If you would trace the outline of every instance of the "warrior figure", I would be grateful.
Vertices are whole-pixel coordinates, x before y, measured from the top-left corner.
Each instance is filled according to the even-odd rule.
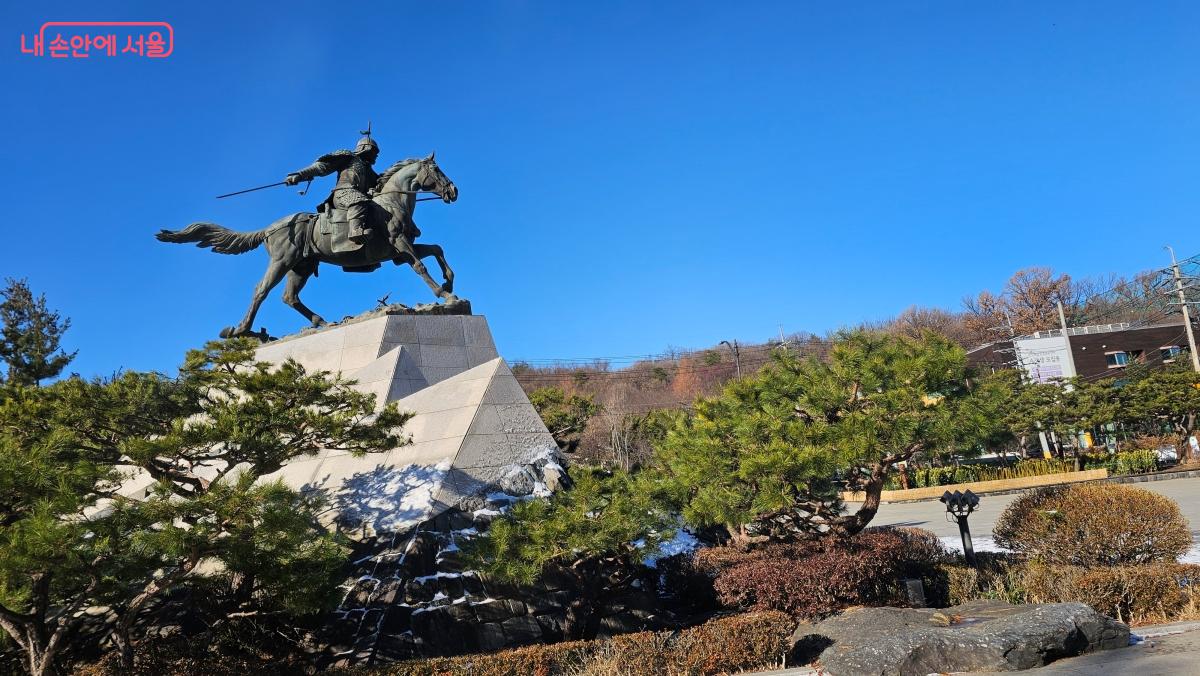
[[[379,147],[366,131],[357,143],[354,151],[338,150],[322,156],[309,166],[287,175],[285,181],[289,186],[303,181],[337,172],[337,180],[328,200],[334,207],[345,209],[349,223],[349,239],[359,245],[370,239],[371,233],[367,220],[370,198],[368,194],[375,186],[379,177],[372,167],[379,156]]]

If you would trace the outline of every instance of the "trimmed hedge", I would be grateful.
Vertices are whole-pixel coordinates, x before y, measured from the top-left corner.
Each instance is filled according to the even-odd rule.
[[[301,660],[293,658],[289,659],[263,653],[230,655],[211,652],[204,646],[187,640],[151,641],[139,642],[135,647],[135,666],[131,671],[123,668],[118,651],[108,651],[97,662],[79,666],[72,672],[76,676],[193,676],[199,674],[207,676],[243,676],[250,673],[259,676],[287,676],[306,673],[307,664]]]
[[[1175,502],[1161,495],[1139,488],[1118,484],[1098,483],[1048,487],[1028,492],[1015,500],[1001,515],[994,528],[996,542],[1006,548],[1048,564],[1091,566],[1135,565],[1160,561],[1172,562],[1190,549],[1192,542],[1190,528]]]
[[[783,613],[767,612],[722,617],[682,631],[643,632],[618,636],[608,640],[580,641],[526,647],[493,653],[407,661],[383,666],[334,669],[324,673],[339,676],[447,676],[459,674],[474,676],[507,676],[517,674],[529,676],[647,674],[670,674],[707,675],[780,667],[797,622]],[[298,660],[278,660],[266,655],[218,655],[193,642],[176,640],[137,644],[136,667],[133,671],[123,671],[116,653],[110,653],[97,663],[78,668],[77,676],[191,676],[197,674],[220,676],[240,676],[247,673],[265,676],[308,673],[310,665]]]
[[[1018,478],[1068,472],[1076,470],[1072,459],[1037,459],[1018,461],[1009,467],[993,467],[985,465],[957,465],[937,467],[925,467],[906,470],[909,488],[922,488],[974,482]],[[899,477],[893,476],[887,479],[884,489],[893,490],[902,488]]]
[[[1158,454],[1156,450],[1137,450],[1102,456],[1084,456],[1084,469],[1091,469],[1107,468],[1110,474],[1120,475],[1137,474],[1152,472],[1158,470]]]
[[[907,606],[907,596],[899,581],[905,578],[919,578],[932,585],[937,565],[949,561],[949,555],[939,539],[930,532],[916,529],[875,528],[843,541],[784,544],[771,544],[746,552],[729,547],[709,548],[696,552],[696,566],[711,573],[718,597],[724,605],[751,610],[777,610],[799,618],[818,618],[852,606]]]
[[[728,673],[781,666],[796,622],[782,613],[766,612],[719,618],[702,625],[677,632],[644,632],[618,636],[608,640],[573,642],[522,648],[494,653],[409,661],[381,667],[356,669],[345,672],[361,676],[447,676],[459,674],[482,676],[585,674],[596,676],[612,674],[679,674],[700,675]]]
[[[913,468],[906,469],[909,488],[922,488],[974,482],[1020,478],[1076,471],[1075,459],[1071,458],[1051,458],[1047,459],[1023,459],[1008,467],[977,464]],[[1082,455],[1080,459],[1083,470],[1106,469],[1113,475],[1126,475],[1153,472],[1158,470],[1158,455],[1156,450],[1135,450],[1103,455]],[[899,476],[890,476],[885,483],[885,490],[895,490],[903,488]]]

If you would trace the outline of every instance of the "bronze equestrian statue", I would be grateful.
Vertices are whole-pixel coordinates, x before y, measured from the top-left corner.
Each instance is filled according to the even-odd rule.
[[[222,329],[221,336],[259,335],[250,329],[257,312],[267,294],[286,276],[283,300],[317,327],[327,322],[302,303],[298,295],[310,276],[315,275],[320,262],[335,264],[350,272],[368,272],[378,269],[384,261],[409,265],[447,306],[469,306],[453,294],[453,273],[439,245],[414,243],[420,232],[413,219],[418,193],[432,193],[448,204],[458,199],[458,189],[436,164],[433,153],[424,158],[399,161],[378,176],[371,167],[380,152],[367,131],[353,152],[344,150],[326,154],[310,166],[289,175],[283,183],[294,184],[302,180],[337,172],[339,177],[329,198],[318,207],[318,213],[293,213],[255,232],[235,232],[214,223],[196,222],[179,231],[161,230],[156,236],[159,241],[196,244],[222,254],[243,254],[265,243],[270,259],[266,272],[256,288],[249,308],[238,326]],[[440,285],[429,274],[421,259],[434,256],[445,280]]]

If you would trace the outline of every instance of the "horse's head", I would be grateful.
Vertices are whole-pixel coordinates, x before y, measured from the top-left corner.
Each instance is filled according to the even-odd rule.
[[[435,161],[433,152],[428,156],[418,161],[418,168],[412,184],[414,190],[431,192],[439,196],[447,204],[455,201],[458,196],[458,191],[456,186],[442,171]]]

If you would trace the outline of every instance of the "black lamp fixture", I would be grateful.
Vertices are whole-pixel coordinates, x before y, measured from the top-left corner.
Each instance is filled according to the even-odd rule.
[[[969,516],[979,504],[979,497],[969,490],[962,492],[957,490],[953,492],[946,491],[940,499],[946,506],[947,513],[954,516],[957,520],[963,545],[964,554],[967,562],[974,566],[976,561],[967,520]]]

